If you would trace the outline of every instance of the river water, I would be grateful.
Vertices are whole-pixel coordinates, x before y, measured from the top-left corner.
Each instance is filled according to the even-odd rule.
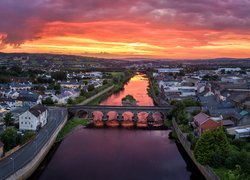
[[[46,180],[50,179],[57,180],[67,179],[102,180],[141,180],[169,180],[202,179],[199,173],[180,146],[176,145],[175,141],[168,138],[170,130],[139,130],[117,129],[78,129],[69,136],[61,143],[42,173],[39,179]],[[154,105],[153,101],[147,94],[148,79],[141,75],[137,74],[124,86],[124,90],[119,93],[113,95],[101,103],[101,105],[121,105],[121,99],[128,94],[134,96],[139,105],[150,106]]]
[[[105,100],[100,103],[100,105],[121,105],[122,99],[123,98],[127,95],[131,95],[137,100],[137,104],[140,106],[154,106],[154,102],[153,102],[152,98],[149,97],[147,93],[147,89],[149,84],[148,78],[143,74],[137,74],[131,78],[128,83],[124,85],[124,89],[121,91],[117,93],[112,95]]]

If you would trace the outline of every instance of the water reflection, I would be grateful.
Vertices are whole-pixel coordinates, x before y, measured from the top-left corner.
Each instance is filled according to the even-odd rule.
[[[147,89],[149,82],[148,78],[143,74],[137,74],[131,78],[128,83],[124,85],[124,90],[123,90],[118,93],[112,95],[105,100],[100,103],[100,105],[122,105],[121,102],[124,97],[129,94],[131,95],[138,101],[137,104],[143,106],[154,106],[154,104],[152,98],[148,96],[147,91]]]
[[[125,112],[122,114],[122,116],[124,121],[132,121],[133,119],[134,114],[131,112],[127,112],[129,111]]]
[[[53,179],[83,179],[100,180],[104,179],[115,180],[136,180],[141,179],[145,180],[162,179],[170,179],[183,180],[190,178],[191,172],[187,170],[187,166],[180,154],[174,142],[168,138],[169,131],[154,131],[110,129],[80,129],[67,138],[63,141],[45,170],[41,177],[42,180]]]

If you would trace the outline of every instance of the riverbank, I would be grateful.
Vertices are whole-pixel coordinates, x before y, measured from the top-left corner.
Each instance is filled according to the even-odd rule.
[[[208,166],[204,166],[197,162],[191,149],[191,144],[187,139],[186,135],[182,132],[175,120],[174,119],[172,123],[173,125],[173,137],[176,137],[189,156],[192,160],[193,162],[206,179],[216,180],[220,180],[220,179],[213,170],[213,169]]]
[[[88,102],[87,105],[98,105],[103,101],[108,98],[112,95],[117,93],[123,90],[124,89],[124,85],[134,76],[134,74],[130,74],[130,75],[124,77],[115,84],[113,84],[111,89],[108,91],[107,91],[99,96],[95,98],[91,101]],[[118,75],[117,75],[115,76],[120,76]]]
[[[86,105],[94,101],[95,101],[102,96],[110,91],[114,88],[114,85],[113,85],[109,87],[96,94],[93,96],[92,96],[89,98],[78,104],[79,105]]]
[[[68,120],[64,127],[61,130],[58,134],[57,138],[56,139],[57,143],[58,142],[62,140],[67,136],[70,134],[77,128],[83,127],[87,125],[88,123],[88,121],[84,119],[74,117],[73,119]]]
[[[147,90],[148,94],[153,100],[156,105],[161,106],[162,104],[160,99],[159,98],[159,91],[156,80],[153,77],[151,73],[147,73],[147,75],[149,80],[149,84]]]

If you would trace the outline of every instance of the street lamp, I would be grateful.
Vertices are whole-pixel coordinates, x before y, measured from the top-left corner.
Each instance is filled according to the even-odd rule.
[[[12,162],[13,168],[13,173],[14,171],[14,160],[11,156],[10,160],[12,160],[13,164]]]

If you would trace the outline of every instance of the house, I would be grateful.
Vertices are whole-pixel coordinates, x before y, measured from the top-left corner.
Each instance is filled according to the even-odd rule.
[[[245,128],[241,129],[236,129],[235,132],[235,138],[237,139],[241,138],[250,137],[250,128]]]
[[[57,104],[67,104],[68,100],[68,99],[72,98],[70,99],[74,99],[80,95],[80,91],[78,90],[66,90],[64,91],[60,93],[62,94],[56,95],[52,95],[50,96],[54,102],[57,102]]]
[[[3,155],[3,151],[4,145],[0,140],[0,159]]]
[[[32,84],[30,83],[10,83],[9,88],[14,91],[29,90],[31,90],[32,86]]]
[[[16,107],[16,100],[15,99],[7,98],[0,98],[0,102],[5,103],[2,105],[6,104],[5,108],[6,106],[6,110],[7,109],[11,110],[9,109],[15,109]]]
[[[44,126],[47,122],[48,112],[46,107],[42,105],[39,104],[31,108],[19,116],[19,129],[22,130],[30,130],[35,131]]]
[[[9,90],[4,90],[0,91],[1,98],[2,97],[3,97],[15,99],[19,96],[19,93],[17,91]]]
[[[181,70],[182,72],[183,68],[159,68],[157,69],[158,73],[180,73]]]
[[[69,88],[76,89],[80,88],[84,86],[84,84],[80,82],[75,81],[73,82],[60,82],[60,86],[65,88]]]
[[[11,110],[11,112],[13,116],[12,118],[13,118],[15,124],[18,124],[19,122],[19,116],[25,112],[30,108],[26,106],[22,106],[24,107],[16,107],[15,109]]]
[[[246,82],[245,79],[241,78],[242,77],[232,76],[226,76],[221,78],[221,82],[230,83],[237,84],[241,84]]]
[[[215,71],[217,73],[224,71],[225,72],[234,72],[241,71],[241,68],[237,67],[235,68],[220,68]]]
[[[193,117],[194,122],[194,126],[198,135],[201,135],[204,131],[208,131],[213,130],[223,125],[223,121],[221,120],[224,119],[220,116],[221,117],[211,117],[206,114],[201,112],[202,113],[200,113]]]
[[[27,106],[31,107],[42,103],[42,96],[36,93],[31,92],[27,91],[21,91],[18,98],[17,97],[16,106]]]

